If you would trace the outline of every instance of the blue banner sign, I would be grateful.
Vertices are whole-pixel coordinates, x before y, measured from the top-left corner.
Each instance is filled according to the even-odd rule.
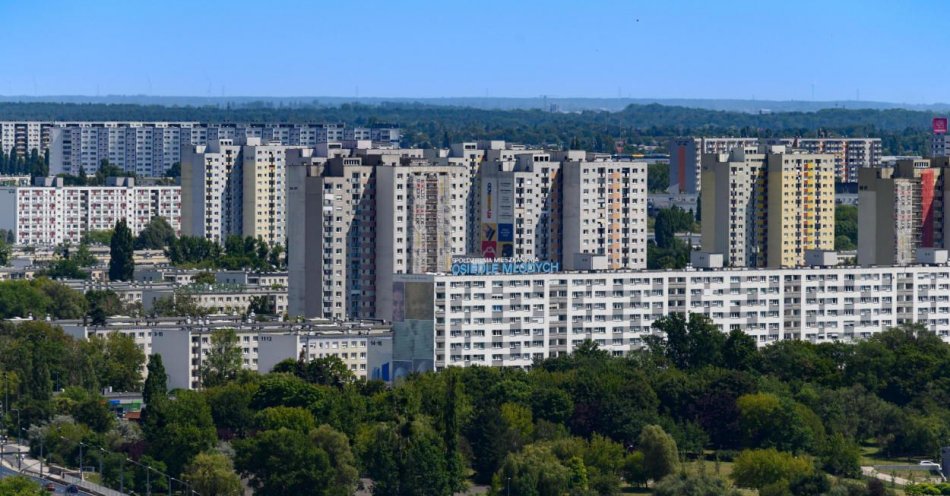
[[[510,262],[456,262],[451,265],[452,275],[510,275],[544,273],[555,273],[560,271],[560,266],[559,262],[540,261],[514,261]]]

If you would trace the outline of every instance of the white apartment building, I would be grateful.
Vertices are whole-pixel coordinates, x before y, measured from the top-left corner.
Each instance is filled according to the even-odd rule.
[[[945,253],[940,264],[899,267],[815,267],[807,269],[696,269],[657,271],[576,272],[453,276],[449,274],[399,275],[395,278],[396,305],[392,309],[396,376],[409,372],[471,365],[528,367],[537,359],[568,353],[587,338],[617,356],[641,346],[644,337],[653,334],[652,322],[673,312],[705,314],[725,332],[737,328],[751,334],[760,346],[789,338],[816,342],[861,340],[897,324],[919,322],[946,340],[950,340],[950,272]]]
[[[85,174],[94,174],[104,160],[127,172],[133,172],[141,176],[155,177],[164,175],[166,171],[181,160],[181,147],[202,139],[198,123],[185,122],[61,122],[53,125],[49,133],[50,167],[52,174],[65,173],[77,175],[81,169]]]
[[[361,322],[360,323],[332,324],[312,326],[318,330],[297,330],[280,333],[272,332],[260,337],[258,370],[262,372],[270,371],[278,363],[289,358],[301,358],[307,361],[333,356],[339,358],[350,371],[359,379],[392,381],[392,337],[391,330],[388,324]]]
[[[35,148],[42,152],[49,149],[51,174],[66,173],[77,175],[80,168],[87,174],[93,174],[104,160],[126,171],[145,176],[161,176],[176,163],[183,162],[181,149],[226,140],[241,142],[249,138],[257,138],[263,143],[277,143],[287,146],[315,147],[322,143],[350,140],[369,140],[378,144],[397,145],[401,139],[401,130],[394,125],[380,124],[369,127],[348,128],[341,124],[204,124],[193,122],[111,122],[0,122],[0,142],[6,151],[16,149],[21,155]]]
[[[647,163],[638,161],[615,161],[606,156],[587,154],[587,158],[568,156],[561,166],[562,184],[561,217],[561,262],[566,269],[581,269],[578,255],[605,255],[607,269],[642,269],[647,267]]]
[[[22,158],[34,150],[42,153],[47,147],[52,124],[47,122],[27,121],[0,121],[0,151],[9,156],[13,153]]]
[[[201,237],[222,243],[229,235],[240,235],[243,228],[243,168],[242,145],[231,140],[221,139],[208,144],[188,147],[183,151],[181,184],[182,192],[182,234]]]
[[[168,389],[200,389],[200,369],[211,347],[211,337],[215,331],[230,329],[235,331],[242,354],[243,369],[267,373],[282,360],[303,358],[307,361],[329,356],[338,356],[357,379],[391,380],[392,337],[389,326],[378,322],[359,321],[334,323],[323,321],[289,322],[274,321],[254,322],[235,318],[217,317],[195,320],[180,318],[138,319],[122,317],[109,318],[105,326],[93,326],[78,320],[54,321],[50,323],[62,327],[65,333],[77,339],[87,339],[93,336],[106,336],[115,332],[131,336],[139,348],[147,355],[160,354],[168,377]],[[143,376],[147,375],[147,364],[143,369]]]
[[[16,244],[38,246],[49,246],[64,243],[78,244],[87,231],[112,229],[118,220],[125,219],[135,236],[155,217],[164,217],[178,233],[181,228],[182,211],[180,186],[136,186],[132,178],[110,178],[107,186],[63,186],[62,178],[37,178],[33,186],[0,188],[0,228],[14,232]]]

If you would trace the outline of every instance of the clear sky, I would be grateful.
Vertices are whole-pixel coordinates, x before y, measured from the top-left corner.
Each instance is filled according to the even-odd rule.
[[[354,96],[421,97],[455,96],[709,98],[826,100],[853,99],[915,103],[950,102],[950,64],[946,59],[950,2],[851,0],[795,1],[554,0],[538,1],[500,0],[383,1],[369,0],[300,1],[108,0],[69,1],[0,0],[0,95],[89,95],[134,94],[186,96]]]

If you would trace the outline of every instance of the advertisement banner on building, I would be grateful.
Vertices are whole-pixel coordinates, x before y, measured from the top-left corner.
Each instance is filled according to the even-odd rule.
[[[933,134],[946,134],[948,130],[948,118],[942,117],[937,117],[932,119]]]
[[[493,177],[484,177],[482,180],[481,205],[482,209],[481,218],[483,222],[497,222],[496,211],[497,206],[496,202],[497,194],[496,179]]]

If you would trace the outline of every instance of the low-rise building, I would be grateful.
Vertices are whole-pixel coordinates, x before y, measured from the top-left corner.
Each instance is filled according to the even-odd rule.
[[[121,317],[110,318],[104,326],[95,326],[80,320],[51,321],[51,324],[62,327],[65,333],[77,339],[88,339],[94,336],[103,337],[115,332],[133,337],[137,346],[147,355],[160,354],[168,377],[168,389],[197,389],[201,387],[201,371],[211,346],[211,336],[219,330],[234,330],[242,353],[242,365],[245,369],[265,373],[271,371],[276,364],[287,359],[300,359],[311,360],[331,356],[339,357],[357,379],[391,380],[392,337],[389,325],[375,321],[339,322],[320,321],[286,322],[279,320],[257,321],[231,317],[216,316],[202,319],[175,317],[150,319]],[[148,370],[143,365],[143,376]]]

